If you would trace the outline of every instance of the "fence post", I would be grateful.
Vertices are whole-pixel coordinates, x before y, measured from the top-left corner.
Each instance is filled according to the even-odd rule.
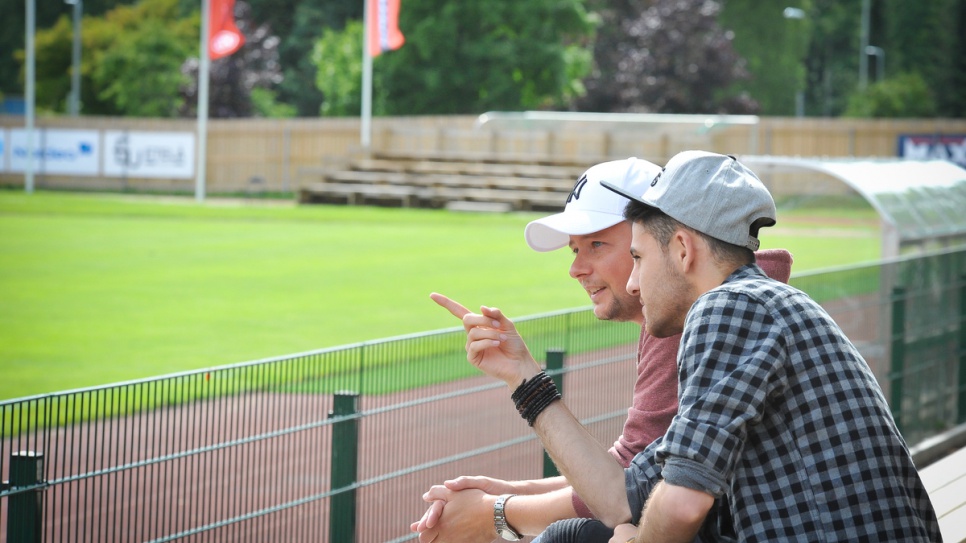
[[[10,495],[8,499],[7,524],[7,543],[37,543],[41,542],[42,522],[43,490],[39,488]],[[15,490],[19,487],[27,487],[40,485],[43,481],[43,473],[44,469],[43,454],[30,451],[11,452],[10,461],[10,475],[9,486],[10,490]]]
[[[330,526],[329,541],[349,543],[355,541],[356,511],[356,493],[354,488],[350,488],[356,483],[358,458],[358,419],[353,416],[357,414],[357,404],[358,394],[350,391],[336,392],[333,401],[333,409],[329,414],[329,418],[340,418],[344,419],[333,423],[332,434],[331,469],[331,490],[334,492],[330,500]],[[345,488],[341,493],[336,491]]]
[[[563,392],[563,367],[565,351],[558,349],[549,349],[546,353],[546,370],[556,385],[559,391]],[[543,478],[555,477],[560,475],[559,471],[549,455],[545,450],[543,456]]]
[[[891,397],[890,401],[894,419],[898,429],[902,431],[902,413],[905,354],[905,317],[906,289],[902,287],[893,287],[892,306],[891,357],[890,383]]]
[[[958,324],[959,332],[959,338],[958,345],[959,349],[958,358],[958,411],[957,423],[962,423],[966,422],[966,275],[961,275],[959,283],[960,284],[959,295],[959,320]]]

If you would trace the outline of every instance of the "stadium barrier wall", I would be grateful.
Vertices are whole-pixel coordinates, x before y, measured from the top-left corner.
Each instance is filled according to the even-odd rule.
[[[539,443],[514,409],[506,386],[483,376],[465,360],[462,327],[159,377],[0,402],[0,542],[72,541],[341,541],[392,542],[415,540],[408,527],[426,509],[420,495],[433,484],[461,474],[484,474],[506,479],[529,479],[553,474]],[[910,447],[966,421],[966,248],[878,263],[797,275],[790,281],[823,304],[857,346],[877,376]],[[635,325],[599,322],[588,308],[516,319],[533,352],[561,382],[565,401],[601,443],[609,444],[619,436],[635,378],[637,329]]]
[[[966,119],[872,119],[760,117],[757,125],[696,125],[690,122],[616,126],[612,123],[564,123],[523,128],[475,127],[476,116],[422,116],[414,117],[378,117],[372,120],[372,150],[405,153],[530,158],[537,160],[559,157],[589,165],[606,160],[636,156],[663,164],[672,155],[685,149],[701,149],[723,153],[826,157],[859,156],[896,157],[902,135],[966,136]],[[301,118],[297,119],[211,119],[208,124],[207,145],[206,190],[212,193],[296,193],[302,169],[339,168],[361,151],[359,118]],[[58,175],[35,172],[35,187],[80,190],[123,190],[153,192],[194,192],[195,179],[127,178]],[[195,134],[196,123],[193,119],[146,119],[95,117],[44,116],[35,121],[37,131],[59,129],[99,131],[119,131],[175,132]],[[0,184],[16,186],[24,184],[23,174],[4,169],[4,157],[0,155]],[[0,116],[0,136],[23,127],[23,117]],[[943,158],[937,146],[934,158]],[[840,191],[840,184],[830,185]]]

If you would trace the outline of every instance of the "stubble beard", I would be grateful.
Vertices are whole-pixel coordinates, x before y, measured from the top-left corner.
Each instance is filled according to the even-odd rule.
[[[645,319],[647,332],[655,337],[661,338],[670,337],[682,332],[685,320],[693,301],[690,297],[690,286],[683,276],[668,267],[668,274],[664,289],[664,310],[659,320],[649,315],[645,305]]]
[[[640,320],[642,313],[642,308],[638,300],[629,296],[626,299],[618,297],[614,297],[603,313],[598,314],[595,307],[595,314],[599,320],[619,322],[626,322]]]

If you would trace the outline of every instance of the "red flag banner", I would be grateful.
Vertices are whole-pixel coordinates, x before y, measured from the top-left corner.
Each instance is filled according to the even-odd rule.
[[[210,0],[210,23],[209,46],[209,55],[212,60],[218,59],[233,54],[244,44],[244,37],[234,23],[234,10],[235,0]]]
[[[369,54],[374,57],[384,52],[397,49],[404,44],[405,39],[398,26],[398,18],[400,6],[400,0],[369,0],[370,11],[369,16],[368,40]]]

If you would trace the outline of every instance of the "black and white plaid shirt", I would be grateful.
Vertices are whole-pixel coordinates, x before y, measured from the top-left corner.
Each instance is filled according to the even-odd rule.
[[[827,313],[803,292],[768,278],[756,265],[747,265],[735,271],[722,285],[699,297],[688,314],[678,356],[680,408],[665,436],[637,456],[626,472],[628,496],[636,524],[652,486],[663,477],[670,484],[702,490],[718,498],[699,536],[704,541],[881,541],[928,542],[942,541],[936,516],[882,392],[863,358]]]

